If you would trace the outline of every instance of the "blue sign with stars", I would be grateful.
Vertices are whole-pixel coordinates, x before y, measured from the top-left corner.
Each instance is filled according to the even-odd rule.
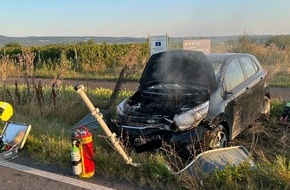
[[[161,46],[161,42],[155,42],[155,46]]]

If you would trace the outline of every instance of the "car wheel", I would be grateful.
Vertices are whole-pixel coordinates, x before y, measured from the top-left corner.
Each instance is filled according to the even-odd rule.
[[[219,125],[217,129],[213,131],[213,137],[210,143],[210,148],[213,149],[227,147],[228,145],[228,136],[225,128],[221,125]]]

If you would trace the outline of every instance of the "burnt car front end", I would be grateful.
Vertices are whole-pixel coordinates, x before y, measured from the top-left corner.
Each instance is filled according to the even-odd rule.
[[[141,152],[156,149],[167,145],[179,147],[183,147],[195,141],[202,136],[207,131],[206,127],[198,127],[203,125],[207,126],[205,119],[209,109],[210,94],[216,83],[213,69],[206,56],[200,52],[180,50],[181,51],[169,51],[153,55],[149,60],[141,76],[139,89],[135,92],[133,96],[120,103],[117,107],[117,117],[110,120],[110,128],[124,138],[126,137],[137,152]]]

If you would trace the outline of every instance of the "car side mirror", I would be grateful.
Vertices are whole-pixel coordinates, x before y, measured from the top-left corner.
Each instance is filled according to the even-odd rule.
[[[222,91],[221,95],[223,99],[227,99],[229,97],[227,96],[234,93],[230,90],[228,91],[226,86],[225,81],[222,86]]]
[[[225,82],[223,82],[222,88],[221,95],[223,99],[227,99],[227,91]]]

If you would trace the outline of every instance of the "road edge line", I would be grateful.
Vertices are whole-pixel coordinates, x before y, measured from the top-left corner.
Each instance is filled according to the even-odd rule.
[[[50,172],[45,171],[22,165],[10,162],[4,161],[5,162],[0,162],[0,165],[6,167],[14,169],[20,171],[35,175],[42,177],[47,178],[64,183],[79,187],[87,189],[102,190],[116,190],[114,189],[103,186],[87,182],[77,179],[72,178],[70,177],[64,176]]]

